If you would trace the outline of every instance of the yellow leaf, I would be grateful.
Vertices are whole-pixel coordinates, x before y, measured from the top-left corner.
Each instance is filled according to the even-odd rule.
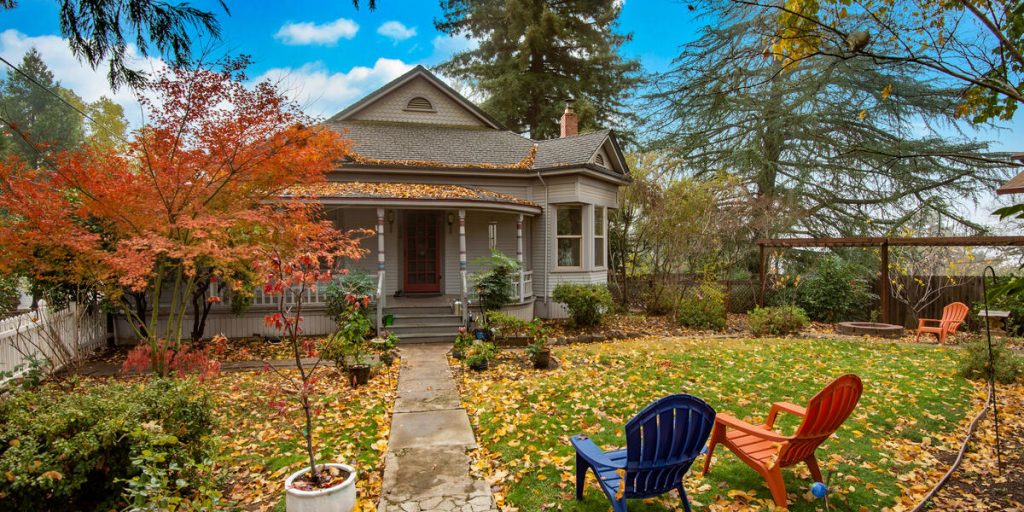
[[[884,101],[885,100],[889,98],[892,92],[892,84],[887,84],[883,89],[881,93],[881,97]]]

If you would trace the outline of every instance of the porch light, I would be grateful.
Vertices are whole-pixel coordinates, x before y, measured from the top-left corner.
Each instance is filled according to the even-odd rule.
[[[448,229],[449,235],[452,231],[452,227],[454,223],[454,216],[452,213],[448,213],[447,218],[447,222],[449,230]]]
[[[393,226],[395,219],[395,214],[394,210],[389,210],[387,213],[387,220],[389,224],[389,227],[393,227]]]

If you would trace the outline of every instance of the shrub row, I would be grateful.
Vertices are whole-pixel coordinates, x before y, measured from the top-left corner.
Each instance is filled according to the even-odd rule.
[[[85,386],[49,384],[37,389],[16,392],[0,403],[0,498],[10,510],[106,510],[128,508],[132,510],[164,510],[184,508],[207,508],[217,501],[219,494],[211,479],[208,460],[212,452],[211,432],[213,421],[211,400],[201,387],[190,380],[154,380],[146,384],[108,383]]]

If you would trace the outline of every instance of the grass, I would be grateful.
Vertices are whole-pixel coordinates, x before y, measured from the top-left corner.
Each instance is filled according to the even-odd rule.
[[[244,510],[284,510],[284,478],[308,464],[304,442],[299,431],[300,419],[295,412],[282,416],[266,404],[267,388],[279,380],[274,373],[252,372],[224,373],[208,382],[216,404],[218,447],[217,462],[227,479],[226,499]],[[383,465],[382,455],[386,447],[390,425],[390,417],[399,367],[396,363],[390,368],[378,367],[370,384],[353,389],[334,369],[321,370],[314,398],[321,411],[314,425],[315,442],[318,449],[318,462],[341,462],[356,466],[359,505],[361,510],[373,510],[379,498]]]
[[[703,398],[718,411],[762,422],[772,402],[784,400],[802,404],[831,379],[845,373],[858,373],[865,383],[865,392],[853,416],[817,453],[824,472],[831,472],[832,505],[840,510],[881,510],[899,503],[905,482],[918,482],[938,461],[922,454],[934,448],[948,449],[956,442],[952,434],[970,410],[973,385],[956,375],[956,353],[931,347],[827,340],[699,340],[651,339],[556,348],[553,356],[560,361],[559,369],[544,371],[526,369],[522,352],[504,352],[493,370],[479,374],[468,372],[463,382],[463,400],[472,417],[481,446],[477,467],[489,473],[489,479],[504,486],[504,505],[522,510],[608,511],[610,505],[591,475],[582,503],[574,501],[574,453],[567,438],[582,431],[605,449],[620,448],[624,442],[623,426],[636,412],[663,395],[684,392]],[[759,476],[721,446],[710,474],[704,479],[694,470],[684,482],[693,502],[712,510],[770,509],[770,495]],[[822,503],[810,501],[810,474],[803,465],[783,470],[793,511],[822,510]],[[630,511],[662,511],[679,509],[678,497],[667,494],[664,498],[630,502]],[[780,423],[784,433],[791,433],[797,422],[791,417]]]

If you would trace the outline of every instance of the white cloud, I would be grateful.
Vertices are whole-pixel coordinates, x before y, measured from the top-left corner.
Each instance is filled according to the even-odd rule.
[[[288,45],[335,45],[340,38],[349,39],[354,38],[360,27],[352,19],[340,18],[332,22],[323,24],[316,24],[311,22],[285,23],[274,36]]]
[[[133,91],[125,86],[114,92],[110,87],[107,77],[108,63],[103,63],[94,70],[87,64],[80,62],[71,52],[65,39],[55,35],[30,36],[13,29],[0,31],[0,54],[13,64],[18,65],[26,53],[33,47],[38,50],[46,64],[62,87],[70,89],[87,102],[94,102],[102,96],[110,98],[124,107],[126,116],[133,127],[141,124],[141,108]],[[130,45],[127,59],[131,67],[151,73],[167,67],[164,61],[158,58],[146,58],[139,55],[135,47]]]
[[[352,68],[347,72],[332,72],[321,62],[309,62],[297,68],[286,67],[269,69],[253,80],[258,81],[268,80],[278,85],[279,89],[289,98],[299,104],[305,112],[315,116],[330,116],[388,82],[410,70],[414,65],[395,59],[379,58],[372,67],[358,66]]]
[[[396,42],[400,42],[415,36],[417,33],[416,27],[407,27],[399,21],[388,21],[379,26],[376,33],[389,38]]]

